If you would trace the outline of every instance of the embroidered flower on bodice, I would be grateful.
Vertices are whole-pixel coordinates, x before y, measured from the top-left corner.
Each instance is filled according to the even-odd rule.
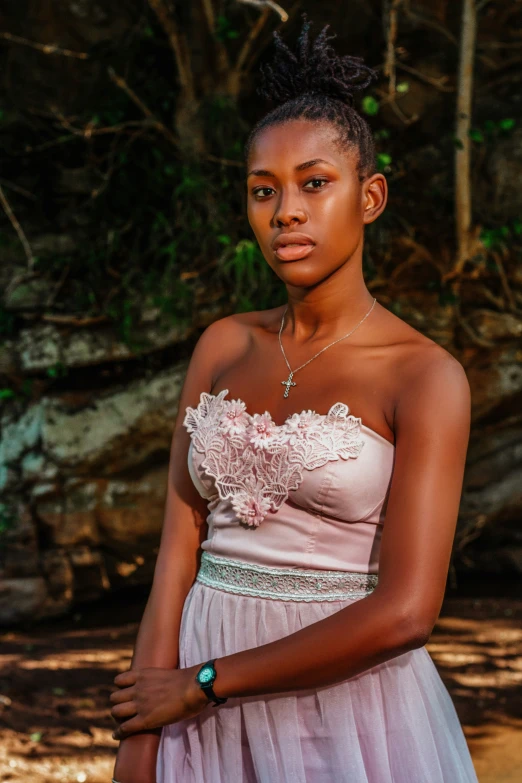
[[[333,405],[325,416],[309,410],[290,415],[282,425],[276,425],[269,412],[251,415],[247,412],[245,403],[240,400],[225,400],[228,388],[215,395],[202,392],[197,408],[187,407],[183,423],[191,436],[194,448],[205,456],[201,464],[206,474],[214,479],[217,498],[229,501],[239,521],[250,527],[257,527],[270,511],[276,512],[286,500],[290,491],[297,489],[303,480],[303,471],[318,468],[332,460],[357,458],[364,444],[360,434],[361,419],[350,416],[348,406],[340,402]]]
[[[270,413],[266,412],[262,414],[254,414],[251,418],[251,423],[250,430],[248,434],[250,443],[255,447],[260,448],[269,448],[275,444],[279,439],[279,435],[277,425],[273,422]]]
[[[249,425],[248,415],[246,413],[246,406],[244,402],[240,400],[230,400],[225,410],[220,422],[225,431],[231,434],[236,434],[243,433]]]
[[[322,424],[324,417],[310,410],[295,413],[286,419],[286,431],[285,435],[288,442],[293,445],[300,436],[306,431],[310,434],[313,427],[318,427]]]

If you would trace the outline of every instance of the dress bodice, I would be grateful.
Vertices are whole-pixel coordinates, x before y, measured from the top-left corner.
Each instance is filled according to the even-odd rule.
[[[197,490],[208,502],[208,536],[201,548],[214,554],[261,565],[355,571],[377,573],[380,540],[385,508],[393,471],[395,450],[393,445],[349,413],[349,407],[341,402],[335,403],[325,415],[309,410],[289,415],[282,425],[276,425],[269,412],[249,414],[243,401],[226,399],[228,388],[215,395],[203,392],[196,408],[187,407],[183,424],[191,436],[188,458],[189,471]]]

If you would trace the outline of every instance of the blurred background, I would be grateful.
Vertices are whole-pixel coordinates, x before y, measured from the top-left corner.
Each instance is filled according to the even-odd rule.
[[[28,781],[109,781],[115,750],[107,704],[113,676],[129,664],[132,644],[152,577],[163,514],[169,448],[180,388],[193,346],[208,323],[233,312],[272,307],[285,301],[285,290],[263,260],[246,220],[242,149],[249,127],[267,108],[255,94],[257,68],[269,55],[273,29],[294,42],[305,10],[317,29],[329,22],[341,53],[360,55],[381,77],[357,104],[375,131],[378,168],[387,175],[391,195],[384,215],[366,230],[365,279],[379,302],[453,353],[465,366],[473,393],[473,425],[461,510],[443,610],[428,648],[458,708],[481,783],[511,783],[522,780],[522,613],[520,579],[522,571],[522,363],[522,0],[312,0],[272,2],[257,0],[4,0],[0,12],[0,610],[2,666],[0,670],[0,781]]]

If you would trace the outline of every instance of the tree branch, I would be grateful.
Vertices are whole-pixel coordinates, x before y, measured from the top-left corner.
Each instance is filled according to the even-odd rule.
[[[238,0],[236,1],[245,4],[254,6],[258,8],[263,8],[267,7],[271,9],[275,12],[280,16],[282,22],[288,21],[289,15],[282,7],[272,0]]]
[[[23,230],[14,213],[1,185],[0,186],[0,202],[6,215],[17,234],[22,245],[27,258],[29,269],[32,270],[35,263],[35,258],[30,245]]]
[[[412,67],[399,62],[396,63],[396,68],[403,70],[415,76],[419,79],[441,91],[446,92],[455,92],[455,87],[446,85],[444,81],[448,78],[444,76],[438,79],[431,77]]]
[[[455,152],[455,214],[457,242],[457,258],[455,270],[457,274],[461,271],[469,257],[472,210],[470,159],[471,155],[471,143],[470,138],[473,86],[473,77],[476,35],[476,15],[475,0],[463,0],[463,6],[459,60],[456,129],[457,146]]]
[[[403,10],[405,15],[410,19],[424,26],[432,29],[438,32],[449,40],[453,45],[458,46],[458,40],[445,26],[434,20],[421,14],[417,11],[412,11],[407,3]]]
[[[172,131],[159,120],[142,100],[127,83],[124,78],[117,74],[112,67],[108,67],[108,73],[111,79],[118,87],[124,91],[140,110],[151,122],[154,127],[161,132],[164,137],[172,144],[177,147],[178,142]]]
[[[387,40],[386,56],[383,70],[384,74],[389,79],[388,91],[391,96],[395,96],[396,90],[395,50],[395,45],[397,36],[398,22],[398,8],[402,4],[402,0],[391,0],[387,17],[386,41]]]
[[[39,51],[45,54],[57,54],[63,56],[84,60],[89,59],[89,54],[85,52],[79,52],[63,48],[53,44],[45,44],[37,42],[6,32],[0,33],[0,37],[10,42],[30,47]]]
[[[250,53],[256,39],[266,23],[270,14],[270,9],[265,7],[250,30],[239,53],[235,64],[234,69],[238,74],[242,71],[244,65]]]
[[[149,5],[156,15],[166,34],[174,54],[178,70],[178,76],[182,90],[185,94],[186,99],[190,101],[195,100],[195,91],[193,74],[190,61],[190,53],[185,37],[180,31],[167,1],[165,0],[148,0]]]
[[[209,30],[213,35],[215,31],[215,17],[214,8],[211,0],[202,0],[202,3]]]

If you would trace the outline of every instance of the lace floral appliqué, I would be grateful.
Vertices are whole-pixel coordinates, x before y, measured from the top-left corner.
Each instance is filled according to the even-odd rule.
[[[221,500],[229,500],[240,522],[250,527],[257,527],[270,511],[276,512],[288,497],[290,491],[298,488],[303,479],[303,471],[318,468],[331,461],[358,457],[364,443],[360,435],[361,420],[350,415],[348,406],[340,402],[333,405],[325,416],[310,410],[290,415],[282,425],[276,425],[269,412],[249,415],[242,400],[225,400],[228,388],[215,395],[202,392],[197,408],[187,407],[183,424],[191,435],[194,448],[206,456],[201,464],[205,472],[214,479],[217,493]]]

